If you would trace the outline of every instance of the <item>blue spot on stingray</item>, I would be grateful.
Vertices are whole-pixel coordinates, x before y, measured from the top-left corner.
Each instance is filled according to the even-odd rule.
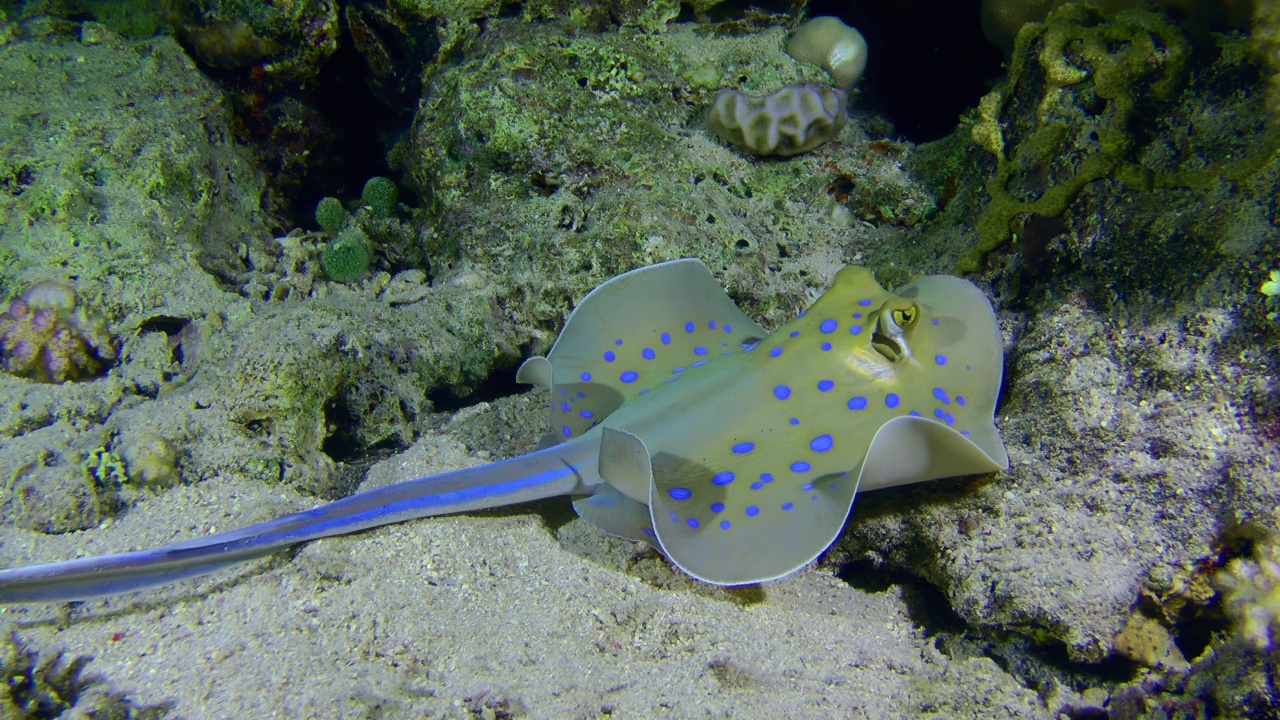
[[[789,337],[794,338],[799,336],[799,331],[792,331],[789,335]]]
[[[831,380],[825,379],[820,381],[817,385],[818,390],[821,392],[828,392],[834,388],[834,382]]]
[[[709,321],[708,326],[709,329],[715,329],[716,325],[716,321]]]
[[[852,318],[855,319],[860,319],[864,316],[861,312],[857,312],[852,314]]]
[[[710,360],[702,360],[691,364],[690,367],[693,368],[699,367],[707,364]]]
[[[781,509],[784,511],[789,511],[794,508],[794,504],[790,502],[782,504]]]
[[[710,510],[714,513],[719,513],[724,511],[725,507],[723,503],[715,502],[710,505]]]
[[[820,346],[822,351],[827,352],[831,351],[832,347],[830,343],[825,342]]]
[[[692,497],[692,492],[686,488],[671,488],[668,492],[669,497],[673,500],[682,502],[688,500]]]
[[[637,393],[637,396],[645,395],[649,393],[651,389],[647,388],[642,390]]]
[[[790,425],[796,426],[800,425],[800,420],[797,418],[792,418],[788,421]]]
[[[677,516],[674,512],[670,512],[670,519],[673,523],[679,521]]]
[[[571,407],[568,403],[562,402],[560,408],[563,413],[567,413],[571,411]]]
[[[616,354],[612,351],[606,351],[603,355],[603,357],[606,362],[611,363],[616,359]]]
[[[684,328],[686,333],[693,333],[695,329],[695,326],[693,322],[687,322]]]
[[[590,411],[584,410],[580,412],[580,416],[585,419],[591,419],[595,415]]]
[[[756,517],[759,513],[759,508],[756,506],[748,506],[745,511],[745,514],[749,517]]]
[[[963,396],[957,396],[956,401],[958,405],[962,406],[966,406],[967,402],[966,398]]]
[[[676,380],[680,379],[681,375],[676,375],[664,381],[664,384],[669,384],[676,381]]]
[[[708,354],[708,349],[699,346],[694,348],[694,354],[700,356],[704,356]]]
[[[751,490],[756,491],[763,489],[763,484],[759,482],[754,482],[750,487]]]
[[[732,452],[736,454],[746,454],[752,452],[755,448],[755,444],[751,442],[736,443],[732,448]]]
[[[833,332],[837,329],[838,325],[837,321],[833,319],[824,319],[819,327],[820,333],[829,334]]]
[[[783,348],[779,347],[774,347],[769,353],[770,357],[774,357],[775,358],[781,356],[783,353]]]
[[[563,389],[559,389],[558,391],[561,396],[566,396],[567,392]],[[581,395],[581,393],[578,394]]]
[[[935,357],[935,363],[940,366],[944,366],[947,364],[948,360],[945,355],[940,354]]]
[[[720,486],[728,485],[734,482],[735,478],[735,474],[729,470],[715,475],[712,479],[713,484]]]
[[[774,478],[772,474],[768,473],[762,473],[760,476],[760,481],[766,484],[773,482]]]
[[[886,407],[890,408],[894,408],[898,407],[900,400],[899,396],[894,393],[889,393],[885,399],[885,403]]]
[[[797,315],[797,318],[801,318],[806,316],[808,312],[808,308],[799,311]]]
[[[730,325],[726,324],[722,327],[726,333],[732,333],[732,329]]]
[[[655,351],[650,348],[644,348],[642,351],[642,355],[645,359],[650,360],[655,359],[656,355]]]
[[[813,439],[810,444],[811,450],[815,452],[822,453],[831,450],[833,446],[833,440],[831,436],[824,434]]]
[[[566,437],[572,437],[572,430],[567,426],[562,426],[562,434]]]
[[[858,302],[858,305],[864,307],[868,307],[872,305],[872,300],[868,299],[863,299]]]
[[[813,484],[807,484],[802,487],[802,491],[807,492],[813,490],[814,486]]]
[[[931,318],[931,323],[935,326],[939,325],[939,319],[935,318],[933,318],[932,320]]]
[[[619,346],[623,345],[623,340],[621,339],[616,339],[615,342],[615,346]]]
[[[654,537],[654,533],[652,529],[647,527],[642,529],[643,534],[648,535],[646,536]]]
[[[781,385],[774,388],[773,393],[779,400],[785,400],[789,398],[791,394],[791,389],[787,386]]]
[[[797,461],[791,464],[790,469],[793,473],[804,473],[810,471],[811,467],[809,463],[802,461]]]
[[[719,524],[721,529],[726,531],[731,529],[731,522],[727,520],[722,520]]]
[[[679,374],[684,372],[688,369],[685,367],[677,367],[672,370],[673,374]]]
[[[692,529],[698,529],[699,525],[699,521],[694,518],[688,518],[686,522],[688,526]]]
[[[671,342],[671,337],[669,333],[663,332],[660,337],[661,343],[668,346]]]
[[[959,431],[962,436],[968,436],[970,435],[970,431],[966,430]]]
[[[619,376],[620,381],[624,383],[630,383],[635,382],[638,378],[638,374],[634,371],[626,371]]]
[[[934,388],[932,393],[936,400],[937,400],[945,405],[949,405],[951,401],[945,390],[941,388]]]
[[[581,372],[580,379],[584,382],[590,382],[592,378],[591,374],[588,372]]]
[[[862,326],[858,325],[855,325],[850,328],[850,334],[856,336],[861,334],[863,330]]]
[[[911,411],[908,416],[915,417],[922,417],[920,413],[916,411]]]
[[[848,402],[848,409],[856,411],[864,410],[867,406],[867,401],[865,397],[853,397]]]
[[[579,399],[585,398],[585,393],[583,392],[577,392],[576,395]]]

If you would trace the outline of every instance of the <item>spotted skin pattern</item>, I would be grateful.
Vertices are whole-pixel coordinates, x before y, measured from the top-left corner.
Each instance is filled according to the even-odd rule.
[[[983,294],[966,281],[942,276],[922,279],[893,294],[882,289],[865,268],[845,268],[825,295],[793,321],[766,335],[714,286],[699,299],[682,297],[682,289],[714,282],[699,262],[680,261],[650,268],[623,288],[604,286],[582,303],[547,359],[554,370],[552,424],[562,440],[596,434],[601,424],[628,432],[641,440],[651,459],[652,475],[607,479],[612,491],[575,504],[581,514],[604,530],[656,543],[675,563],[698,578],[724,584],[759,581],[786,574],[812,559],[835,539],[850,509],[860,481],[873,487],[1007,467],[1007,457],[992,422],[1003,357],[994,317]],[[864,464],[876,438],[881,446],[926,467],[921,472],[880,470],[864,478]],[[629,530],[607,516],[610,504],[628,517],[649,520]],[[912,437],[924,433],[918,455],[932,460],[913,459]],[[955,453],[954,471],[947,471],[948,453]]]
[[[0,570],[0,603],[79,600],[171,583],[306,541],[419,518],[574,494],[577,512],[602,531],[655,543],[674,564],[698,579],[722,585],[772,580],[804,566],[835,541],[858,491],[1007,468],[1008,461],[993,420],[1002,367],[1001,337],[990,304],[976,287],[955,277],[929,276],[889,294],[863,268],[842,269],[829,292],[791,322],[768,335],[737,308],[699,261],[678,260],[619,275],[590,293],[575,310],[548,356],[526,360],[516,379],[551,388],[552,445],[525,456],[377,488],[281,518],[144,550]]]

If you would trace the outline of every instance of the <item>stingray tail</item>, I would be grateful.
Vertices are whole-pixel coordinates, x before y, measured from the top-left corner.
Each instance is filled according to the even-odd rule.
[[[596,470],[598,445],[588,441],[573,441],[518,458],[466,470],[412,480],[359,494],[314,509],[248,527],[197,538],[149,550],[86,558],[0,571],[0,603],[79,600],[149,588],[208,573],[306,541],[419,518],[513,504],[560,495],[593,493],[601,485]]]

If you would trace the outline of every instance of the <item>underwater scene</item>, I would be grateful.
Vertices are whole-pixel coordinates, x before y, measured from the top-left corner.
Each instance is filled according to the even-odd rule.
[[[894,0],[0,0],[0,718],[841,718],[1194,720],[1280,717],[1280,6],[1272,0]]]

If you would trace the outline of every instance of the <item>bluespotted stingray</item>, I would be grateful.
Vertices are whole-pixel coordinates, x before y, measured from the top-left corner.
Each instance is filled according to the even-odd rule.
[[[702,262],[686,258],[633,271],[612,279],[591,292],[573,312],[548,356],[529,359],[516,378],[550,389],[552,430],[545,448],[518,458],[379,488],[278,520],[147,550],[0,571],[0,602],[79,599],[140,589],[209,572],[301,542],[424,517],[573,494],[577,513],[603,532],[655,544],[672,563],[699,580],[721,585],[754,583],[781,577],[808,564],[837,538],[858,492],[952,476],[992,472],[1007,468],[1007,456],[993,421],[1002,370],[1002,342],[990,303],[973,284],[950,276],[929,276],[887,293],[864,267],[840,270],[831,289],[798,317],[770,334],[763,331],[726,296]]]

